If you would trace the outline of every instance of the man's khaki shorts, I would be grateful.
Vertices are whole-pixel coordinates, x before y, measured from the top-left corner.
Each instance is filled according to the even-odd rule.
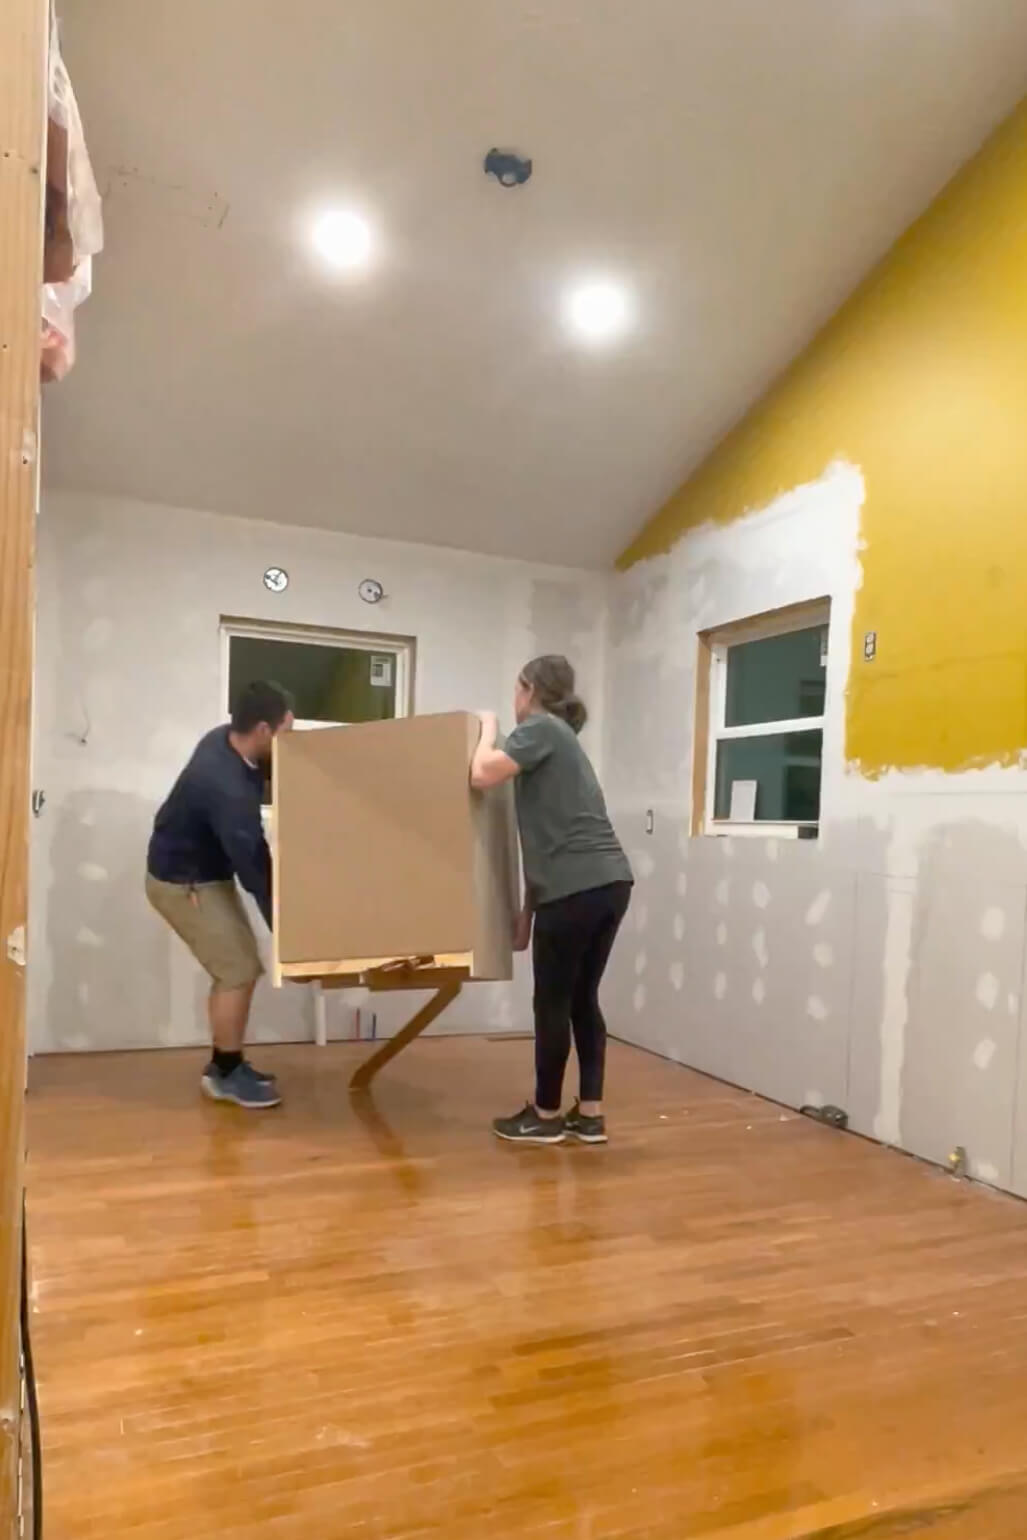
[[[211,978],[216,989],[234,989],[254,984],[264,971],[253,931],[234,882],[218,882],[192,885],[165,883],[148,874],[146,880],[146,895],[151,905],[183,941]]]

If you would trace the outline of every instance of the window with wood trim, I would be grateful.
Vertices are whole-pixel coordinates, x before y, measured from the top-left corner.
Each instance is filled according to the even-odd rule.
[[[812,837],[819,826],[830,612],[829,601],[818,601],[746,620],[700,637],[698,703],[702,719],[696,721],[696,758],[694,831],[712,834],[778,834]]]
[[[412,707],[413,639],[226,619],[222,621],[222,709],[226,719],[241,691],[254,680],[270,680],[286,690],[295,704],[295,727],[300,730],[392,719],[408,715]],[[265,792],[265,803],[270,803],[270,783]]]

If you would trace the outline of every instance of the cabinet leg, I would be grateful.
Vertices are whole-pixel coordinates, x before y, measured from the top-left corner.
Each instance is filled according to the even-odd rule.
[[[357,1069],[350,1081],[350,1088],[355,1090],[367,1087],[380,1069],[427,1028],[456,998],[461,991],[462,979],[457,979],[441,985],[436,992],[395,1036],[385,1041],[379,1049]]]
[[[320,980],[315,980],[312,985],[315,1029],[315,1042],[318,1047],[325,1047],[327,1043],[327,1014],[325,994]]]

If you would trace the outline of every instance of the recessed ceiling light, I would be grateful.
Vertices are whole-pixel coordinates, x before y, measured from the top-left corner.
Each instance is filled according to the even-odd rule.
[[[311,237],[315,250],[327,265],[338,270],[352,270],[365,267],[371,258],[374,243],[371,230],[366,220],[354,212],[343,210],[326,210],[317,217],[312,226]]]
[[[565,303],[566,320],[573,332],[582,339],[591,343],[603,343],[615,340],[629,328],[632,320],[633,305],[629,291],[621,284],[607,280],[594,280],[576,285],[568,291]]]

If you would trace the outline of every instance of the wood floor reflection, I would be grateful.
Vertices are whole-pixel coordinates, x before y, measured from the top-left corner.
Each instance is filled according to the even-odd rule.
[[[1027,1209],[626,1047],[611,1049],[611,1146],[526,1150],[495,1144],[487,1120],[523,1101],[531,1048],[525,1041],[442,1038],[414,1044],[358,1103],[345,1088],[361,1049],[296,1047],[255,1055],[278,1073],[287,1099],[280,1113],[249,1116],[199,1100],[200,1055],[159,1053],[41,1060],[33,1064],[30,1100],[30,1218],[50,1540],[644,1540],[881,1540],[923,1534],[931,1540],[1023,1540],[1027,1523]]]

